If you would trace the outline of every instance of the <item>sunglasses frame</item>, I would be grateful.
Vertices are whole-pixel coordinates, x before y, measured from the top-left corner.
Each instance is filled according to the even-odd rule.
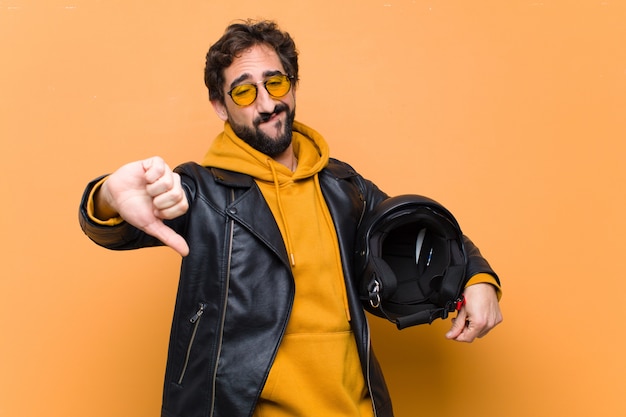
[[[263,86],[270,96],[271,97],[276,99],[281,98],[287,95],[291,90],[293,86],[293,82],[292,81],[294,77],[290,75],[278,73],[271,76],[264,80],[253,83],[245,83],[235,86],[229,91],[227,93],[231,98],[231,99],[237,106],[244,107],[251,105],[255,102],[258,97],[258,85],[263,83]],[[253,86],[255,92],[254,99],[250,103],[246,104],[239,104],[235,99],[232,94],[235,89],[243,86]],[[269,91],[266,84],[276,77],[280,77],[285,79],[289,83],[289,87],[285,93],[285,94],[278,96],[273,94]]]

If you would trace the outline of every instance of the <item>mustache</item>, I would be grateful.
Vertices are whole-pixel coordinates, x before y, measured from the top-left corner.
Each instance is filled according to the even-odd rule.
[[[280,103],[275,106],[274,111],[270,112],[260,113],[259,117],[256,118],[253,123],[254,126],[257,127],[262,123],[264,123],[268,121],[272,116],[280,114],[280,113],[288,111],[288,107],[285,103]]]

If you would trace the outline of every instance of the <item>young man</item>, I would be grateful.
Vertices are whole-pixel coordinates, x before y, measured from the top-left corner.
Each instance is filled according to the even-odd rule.
[[[233,23],[208,53],[204,78],[216,113],[225,123],[223,132],[214,140],[202,164],[184,164],[172,171],[160,157],[129,163],[108,176],[93,181],[85,191],[81,207],[81,227],[94,242],[111,249],[129,249],[166,244],[184,256],[170,340],[162,413],[166,417],[304,416],[393,416],[391,402],[379,367],[371,348],[369,330],[351,269],[357,227],[362,218],[388,196],[346,164],[330,158],[328,145],[316,131],[294,120],[298,74],[297,52],[292,38],[270,21]],[[502,320],[498,304],[499,280],[469,239],[465,241],[469,257],[465,304],[446,337],[467,343],[486,334]]]

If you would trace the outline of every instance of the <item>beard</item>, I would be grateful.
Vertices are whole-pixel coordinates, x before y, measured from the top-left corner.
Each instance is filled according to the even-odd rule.
[[[288,106],[280,102],[271,113],[263,113],[253,121],[253,127],[236,124],[229,118],[229,122],[235,134],[254,149],[272,158],[282,153],[288,148],[292,141],[293,123],[295,119],[295,108],[291,111]],[[275,123],[277,123],[276,127],[279,132],[277,137],[273,138],[258,128],[260,125],[268,120],[273,116],[281,113],[286,112],[287,116],[284,123],[280,121]]]

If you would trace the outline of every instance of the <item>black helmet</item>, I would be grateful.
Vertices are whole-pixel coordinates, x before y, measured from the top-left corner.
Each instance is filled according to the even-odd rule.
[[[369,303],[368,310],[395,323],[399,329],[419,324],[430,323],[437,318],[447,319],[448,313],[460,308],[463,300],[462,292],[466,281],[465,277],[466,257],[461,230],[453,215],[443,206],[431,199],[417,195],[403,195],[386,199],[377,206],[359,227],[355,268],[359,282],[361,299]]]

